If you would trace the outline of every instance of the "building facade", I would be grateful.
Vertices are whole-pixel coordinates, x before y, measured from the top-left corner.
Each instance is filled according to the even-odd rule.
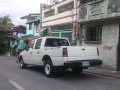
[[[45,31],[45,30],[46,27],[46,31],[47,29],[49,35],[54,36],[61,37],[65,37],[69,38],[70,41],[74,41],[71,39],[74,39],[74,33],[77,32],[77,9],[78,11],[76,0],[63,0],[63,1],[55,3],[56,4],[51,5],[41,9],[42,10],[41,14],[42,12],[42,26],[44,29],[44,30],[41,31]]]
[[[26,27],[22,25],[18,25],[20,26],[16,26],[11,29],[12,35],[11,39],[10,40],[10,47],[13,48],[17,45],[19,49],[23,49],[24,47],[24,40],[20,39],[24,36],[26,36]]]
[[[26,27],[26,33],[27,37],[29,34],[31,37],[31,35],[35,36],[39,36],[40,34],[40,14],[38,13],[34,13],[30,14],[26,16],[21,17],[21,19],[26,19],[27,20]]]
[[[120,70],[120,0],[79,0],[79,15],[78,22],[80,26],[80,31],[79,29],[80,37],[79,41],[82,45],[91,46],[95,46],[99,48],[100,54],[100,59],[103,60],[103,67],[114,70]]]
[[[39,19],[40,15],[39,13],[33,13],[35,14],[30,14],[26,16],[22,17],[22,19],[26,19],[27,20],[26,27],[22,25],[17,26],[12,28],[12,37],[10,41],[10,47],[13,48],[15,48],[13,47],[17,45],[19,49],[24,49],[25,40],[35,38],[38,36],[40,36],[40,17]]]

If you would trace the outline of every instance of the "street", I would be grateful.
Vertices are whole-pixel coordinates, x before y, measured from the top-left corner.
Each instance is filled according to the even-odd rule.
[[[5,57],[1,56],[0,59],[0,90],[120,90],[120,78],[111,77],[100,75],[84,72],[83,73],[78,75],[74,75],[71,71],[68,71],[61,73],[55,77],[53,78],[49,78],[45,77],[42,69],[38,66],[32,66],[28,67],[25,69],[20,69],[18,63],[16,63],[16,59],[15,57],[11,57],[7,56]]]

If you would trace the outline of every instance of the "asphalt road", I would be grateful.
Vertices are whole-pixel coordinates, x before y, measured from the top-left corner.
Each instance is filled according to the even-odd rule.
[[[43,72],[41,68],[37,66],[32,66],[25,69],[20,69],[18,64],[15,62],[15,58],[13,57],[0,57],[0,90],[120,90],[120,79],[118,78],[110,77],[99,75],[92,74],[84,72],[83,73],[78,75],[74,75],[71,71],[67,71],[62,73],[60,73],[54,78],[49,78],[45,77]]]

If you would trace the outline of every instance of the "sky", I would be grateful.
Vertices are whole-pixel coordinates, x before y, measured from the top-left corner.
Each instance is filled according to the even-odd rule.
[[[0,16],[2,16],[9,15],[12,20],[12,22],[16,25],[25,25],[26,21],[27,20],[22,20],[21,17],[24,16],[25,16],[31,13],[40,13],[40,3],[47,3],[47,0],[0,0]]]

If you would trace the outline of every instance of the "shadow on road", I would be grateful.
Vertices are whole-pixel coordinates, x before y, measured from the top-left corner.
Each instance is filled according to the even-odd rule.
[[[89,79],[93,80],[99,77],[97,75],[85,73],[84,71],[80,74],[76,74],[78,75],[74,74],[71,70],[67,70],[65,71],[57,72],[55,76],[52,78],[57,79],[71,80],[73,81],[74,80],[91,80]],[[26,68],[26,69],[36,73],[40,73],[41,75],[45,77],[43,67],[37,66],[30,66]]]

